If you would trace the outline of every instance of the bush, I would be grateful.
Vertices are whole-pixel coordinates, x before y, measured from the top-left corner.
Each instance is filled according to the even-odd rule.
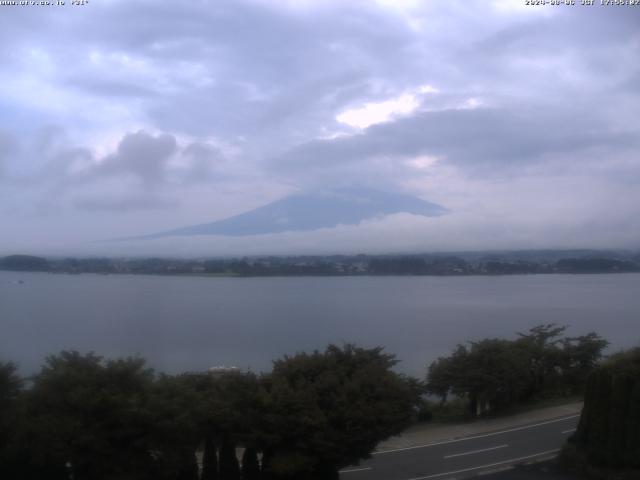
[[[417,417],[417,421],[423,423],[429,422],[433,419],[433,415],[432,406],[429,402],[425,401],[418,407]]]
[[[640,347],[627,352],[618,354],[592,372],[588,379],[584,407],[577,431],[570,440],[589,465],[606,469],[636,469],[636,479],[640,474],[640,411]]]

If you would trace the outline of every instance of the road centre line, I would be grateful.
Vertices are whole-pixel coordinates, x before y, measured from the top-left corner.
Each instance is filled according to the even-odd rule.
[[[370,467],[364,467],[362,468],[357,468],[344,470],[340,470],[339,473],[348,473],[357,472],[371,470],[373,469]]]
[[[447,472],[425,476],[418,477],[414,477],[407,480],[424,480],[462,473],[485,468],[489,468],[514,462],[518,462],[524,460],[541,456],[553,454],[557,453],[561,450],[555,449],[526,456],[507,460],[491,464],[484,465],[476,467],[472,467],[455,471]]]
[[[565,430],[560,433],[565,434],[566,434],[574,432],[578,429],[577,428],[573,428],[571,429]]]
[[[371,455],[378,455],[403,451],[424,448],[452,443],[472,440],[518,431],[524,430],[567,420],[579,417],[580,414],[570,416],[556,419],[530,425],[522,426],[500,431],[457,439],[448,440],[426,444],[400,448],[381,451],[371,453]]]
[[[509,445],[505,444],[504,445],[500,445],[498,446],[492,447],[466,452],[448,455],[446,455],[442,458],[446,459],[458,457],[468,455],[485,452],[499,449],[509,447],[507,446]]]

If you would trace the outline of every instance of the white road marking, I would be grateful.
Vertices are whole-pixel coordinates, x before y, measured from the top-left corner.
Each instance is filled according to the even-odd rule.
[[[455,454],[447,455],[442,458],[446,459],[453,458],[468,455],[485,452],[508,447],[508,446],[509,445],[506,444],[477,450]]]
[[[524,430],[536,427],[559,422],[579,417],[581,415],[579,414],[547,421],[536,424],[513,428],[496,432],[456,439],[449,440],[414,446],[400,448],[374,452],[370,455],[378,455],[409,450],[424,448],[440,445],[478,439],[512,432]]]
[[[455,471],[447,472],[425,476],[419,477],[415,477],[407,480],[425,480],[449,475],[453,475],[467,472],[480,469],[489,468],[510,463],[518,462],[524,460],[541,456],[553,454],[557,453],[561,450],[556,449],[522,457],[511,459],[500,462],[476,467],[472,467]]]
[[[483,476],[490,475],[514,469],[515,467],[511,465],[506,465],[508,466],[500,466],[496,468],[483,471],[484,472],[478,472],[477,476]]]
[[[571,429],[565,430],[560,433],[565,434],[571,433],[576,431],[576,428]]]
[[[349,473],[363,471],[372,470],[372,468],[370,467],[365,467],[361,468],[357,468],[344,470],[340,470],[339,473]]]

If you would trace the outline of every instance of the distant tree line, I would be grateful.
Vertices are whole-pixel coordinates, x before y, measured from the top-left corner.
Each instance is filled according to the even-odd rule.
[[[440,358],[429,366],[426,389],[430,394],[441,398],[442,403],[451,395],[468,401],[469,412],[479,414],[489,410],[499,410],[546,397],[555,397],[582,393],[587,377],[601,358],[608,342],[594,333],[576,337],[564,336],[567,327],[548,324],[534,327],[526,333],[520,333],[516,339],[487,339],[458,345],[450,356]]]
[[[88,273],[111,274],[119,273],[171,275],[254,276],[342,276],[367,275],[498,275],[554,273],[615,273],[640,272],[640,254],[619,254],[602,252],[599,256],[592,254],[588,256],[555,258],[559,253],[550,256],[514,253],[495,255],[468,255],[464,258],[456,255],[388,255],[384,256],[346,255],[295,257],[268,257],[220,259],[132,258],[46,258],[27,255],[13,255],[0,258],[0,270],[53,272],[51,273]]]
[[[336,479],[339,469],[368,456],[378,442],[401,431],[411,423],[421,394],[418,383],[391,371],[396,359],[379,348],[365,349],[346,344],[342,347],[330,346],[324,351],[285,357],[275,362],[271,373],[260,375],[244,372],[204,372],[175,375],[154,374],[140,357],[110,360],[95,355],[66,351],[48,358],[39,373],[26,380],[19,377],[13,363],[0,364],[0,477],[4,480],[164,480]]]

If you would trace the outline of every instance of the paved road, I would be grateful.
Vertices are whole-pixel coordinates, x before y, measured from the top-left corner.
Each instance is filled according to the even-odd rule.
[[[451,440],[424,445],[375,452],[373,457],[359,465],[341,471],[341,480],[441,480],[469,478],[478,474],[497,470],[516,464],[550,457],[556,454],[576,427],[580,415],[569,416],[518,427]]]
[[[481,480],[585,480],[585,476],[566,472],[561,469],[554,459],[548,461],[527,465],[518,465],[497,473],[483,474]]]

